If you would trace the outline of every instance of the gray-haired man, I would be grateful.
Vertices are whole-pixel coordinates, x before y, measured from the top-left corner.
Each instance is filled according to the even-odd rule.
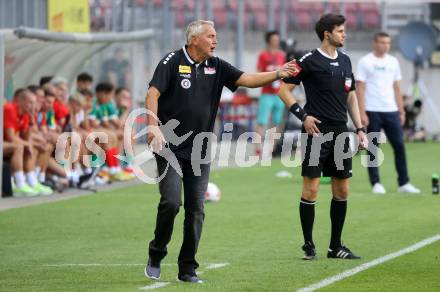
[[[146,100],[146,109],[158,116],[159,122],[153,114],[148,116],[149,133],[148,141],[154,152],[160,154],[165,143],[176,157],[182,172],[182,176],[173,168],[163,156],[156,155],[158,171],[163,178],[159,183],[161,197],[158,209],[154,239],[149,243],[149,259],[144,273],[149,278],[160,279],[160,263],[167,253],[167,245],[170,241],[173,229],[174,219],[181,205],[181,186],[183,182],[185,208],[184,235],[183,242],[178,260],[179,271],[178,279],[185,282],[199,283],[201,281],[195,272],[198,266],[195,256],[201,235],[204,217],[204,196],[209,178],[210,167],[209,163],[200,165],[201,175],[196,175],[193,170],[192,148],[201,148],[206,149],[206,145],[199,147],[192,142],[199,133],[212,132],[222,90],[224,85],[234,92],[240,86],[255,88],[292,75],[297,72],[294,64],[287,63],[278,71],[250,74],[244,73],[218,57],[214,57],[214,51],[217,45],[217,38],[213,22],[198,20],[189,24],[186,33],[187,44],[179,50],[167,54],[159,63],[150,82]],[[181,137],[191,133],[184,142],[174,145],[160,128],[158,123],[165,124],[173,118],[180,122],[174,133]]]

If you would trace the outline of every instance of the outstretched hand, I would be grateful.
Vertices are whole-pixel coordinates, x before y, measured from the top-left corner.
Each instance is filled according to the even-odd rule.
[[[287,78],[291,76],[296,76],[301,70],[301,69],[296,62],[295,58],[294,60],[293,60],[282,65],[280,69],[278,71],[278,76],[282,79]]]

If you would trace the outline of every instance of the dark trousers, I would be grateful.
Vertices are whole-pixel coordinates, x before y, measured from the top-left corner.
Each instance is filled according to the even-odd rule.
[[[181,198],[182,182],[184,191],[184,208],[185,212],[183,241],[178,259],[179,271],[180,274],[194,273],[195,269],[199,266],[195,258],[195,256],[201,236],[204,217],[204,199],[209,177],[210,165],[201,165],[201,176],[194,176],[190,160],[177,158],[183,174],[183,178],[171,167],[163,157],[156,155],[156,159],[159,176],[162,175],[168,166],[168,169],[165,176],[159,183],[160,199],[156,221],[155,236],[149,245],[149,256],[152,261],[158,263],[167,255],[167,245],[171,239],[175,217],[179,211],[182,202]]]
[[[387,138],[393,149],[394,153],[395,165],[398,175],[398,182],[399,186],[406,184],[409,180],[407,168],[405,149],[403,138],[403,133],[400,121],[399,112],[372,112],[366,111],[369,119],[369,124],[367,128],[367,132],[379,132],[383,129]],[[378,167],[369,167],[368,170],[370,181],[373,186],[376,183],[380,182],[379,171]],[[369,152],[370,158],[370,162],[374,156],[377,154],[373,152]],[[373,139],[374,144],[378,146],[377,139]]]

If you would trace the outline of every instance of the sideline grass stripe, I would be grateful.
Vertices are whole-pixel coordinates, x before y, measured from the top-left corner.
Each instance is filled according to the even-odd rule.
[[[317,283],[311,285],[297,290],[297,292],[305,292],[314,291],[332,284],[336,282],[352,276],[363,271],[393,259],[412,252],[431,244],[435,242],[440,240],[440,234],[431,237],[426,239],[408,247],[395,252],[376,259],[372,261],[363,264],[352,269],[347,270],[339,274],[332,276],[321,281]]]

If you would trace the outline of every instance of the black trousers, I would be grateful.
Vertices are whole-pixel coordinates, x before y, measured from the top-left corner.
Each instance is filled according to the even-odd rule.
[[[369,119],[369,124],[367,128],[367,132],[379,132],[383,129],[394,151],[395,167],[398,174],[398,184],[401,186],[409,182],[405,150],[402,127],[400,123],[399,112],[372,112],[366,111]],[[370,181],[373,186],[376,183],[380,182],[379,169],[378,167],[369,167],[368,170]],[[372,160],[371,156],[375,157],[377,153],[369,152],[370,160]],[[373,139],[373,143],[378,147],[377,139]]]
[[[149,245],[149,256],[152,261],[158,263],[167,255],[167,245],[171,239],[175,217],[179,211],[182,202],[181,198],[182,184],[183,182],[184,196],[184,208],[185,212],[183,241],[178,259],[179,270],[179,274],[192,274],[199,266],[195,258],[201,236],[204,218],[204,199],[209,179],[210,164],[201,165],[201,176],[195,176],[192,168],[191,161],[185,159],[177,158],[184,177],[180,176],[163,157],[156,155],[156,159],[159,176],[162,176],[168,165],[168,169],[163,179],[159,182],[160,200],[158,208],[154,238]]]

